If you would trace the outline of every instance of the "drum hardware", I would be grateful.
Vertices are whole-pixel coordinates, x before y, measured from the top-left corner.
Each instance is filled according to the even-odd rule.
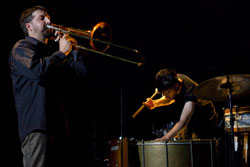
[[[238,165],[237,163],[238,166],[247,167],[249,166],[249,150],[248,148],[249,142],[248,140],[250,132],[250,106],[238,107],[237,105],[232,108],[233,112],[234,120],[234,130],[235,134],[234,139],[234,150],[236,155],[237,153],[238,161],[237,159]],[[230,132],[230,126],[231,128],[230,121],[230,113],[229,109],[225,109],[224,107],[224,114],[225,126],[225,130],[226,132]]]
[[[235,106],[231,109],[233,110],[234,126],[234,132],[250,132],[250,108],[249,106],[241,107]],[[229,109],[224,109],[224,113],[225,127],[225,131],[229,132],[230,126]]]
[[[229,75],[221,76],[209,79],[203,82],[198,86],[195,88],[193,92],[196,97],[200,99],[215,101],[227,101],[229,106],[230,116],[230,125],[231,139],[231,143],[232,147],[231,152],[232,155],[231,162],[232,167],[236,166],[235,161],[235,157],[234,148],[235,144],[234,139],[234,121],[232,109],[232,100],[244,98],[249,96],[250,94],[250,75],[248,74],[232,74],[234,75]]]
[[[108,165],[106,166],[113,167],[128,167],[128,139],[126,138],[122,139],[120,138],[118,139],[114,139],[110,141],[109,142],[110,148],[109,146]]]
[[[244,161],[246,165],[248,164],[249,152],[248,148],[249,146],[248,147],[249,139],[249,134],[247,133],[242,134],[244,135],[243,140],[243,155]]]

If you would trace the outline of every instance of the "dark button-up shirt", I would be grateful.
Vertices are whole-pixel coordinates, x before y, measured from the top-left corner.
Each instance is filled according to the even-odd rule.
[[[48,85],[55,84],[56,86],[57,82],[53,82],[52,77],[57,78],[57,70],[63,68],[68,67],[74,70],[77,75],[85,76],[86,72],[86,68],[81,58],[76,57],[76,55],[69,58],[65,56],[65,54],[59,51],[54,52],[50,55],[50,49],[44,44],[34,38],[30,37],[25,37],[27,38],[21,40],[16,43],[11,51],[9,62],[11,71],[11,75],[13,86],[13,91],[15,100],[15,104],[18,117],[18,125],[20,140],[23,141],[27,135],[33,131],[42,131],[47,132],[48,128],[48,117],[47,115],[49,107],[48,102]]]

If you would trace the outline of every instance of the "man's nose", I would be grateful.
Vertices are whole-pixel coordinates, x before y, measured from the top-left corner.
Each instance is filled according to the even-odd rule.
[[[49,24],[51,23],[49,18],[47,17],[45,17],[45,21],[48,25]]]

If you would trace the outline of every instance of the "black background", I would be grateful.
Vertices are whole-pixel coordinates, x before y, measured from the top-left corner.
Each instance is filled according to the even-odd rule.
[[[137,0],[116,1],[110,0],[103,1],[99,0],[88,1],[78,0],[65,1],[49,0],[6,1],[1,7],[1,37],[1,49],[2,53],[1,68],[1,83],[2,119],[1,134],[6,141],[8,162],[12,167],[20,162],[16,117],[14,108],[8,64],[9,53],[15,42],[23,37],[19,22],[20,13],[26,8],[35,5],[43,5],[48,9],[52,22],[66,26],[87,30],[91,30],[96,23],[103,21],[109,23],[112,28],[112,42],[132,48],[138,49],[145,59],[145,64],[141,67],[100,55],[91,54],[85,59],[89,70],[87,84],[80,85],[76,83],[78,90],[72,88],[71,97],[77,97],[74,106],[76,110],[71,112],[71,116],[77,131],[76,140],[79,145],[84,141],[82,136],[91,136],[91,144],[94,148],[93,155],[104,150],[97,141],[106,138],[110,139],[122,136],[138,136],[145,131],[150,131],[145,122],[150,121],[142,116],[149,111],[144,109],[137,119],[132,120],[131,116],[141,105],[143,101],[154,93],[154,85],[153,81],[155,73],[162,68],[171,68],[176,69],[178,73],[185,73],[198,83],[214,77],[229,74],[241,74],[250,72],[249,64],[250,32],[249,22],[250,10],[248,1],[204,0],[187,1],[181,0],[174,1],[162,0],[149,1]]]

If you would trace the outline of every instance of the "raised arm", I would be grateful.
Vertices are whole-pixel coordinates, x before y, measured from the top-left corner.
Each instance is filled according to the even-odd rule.
[[[170,131],[162,137],[160,138],[155,139],[155,141],[168,140],[172,139],[175,136],[184,129],[187,125],[194,111],[194,110],[196,103],[197,102],[189,101],[187,102],[186,102],[183,108],[182,113],[180,117],[180,119]]]

